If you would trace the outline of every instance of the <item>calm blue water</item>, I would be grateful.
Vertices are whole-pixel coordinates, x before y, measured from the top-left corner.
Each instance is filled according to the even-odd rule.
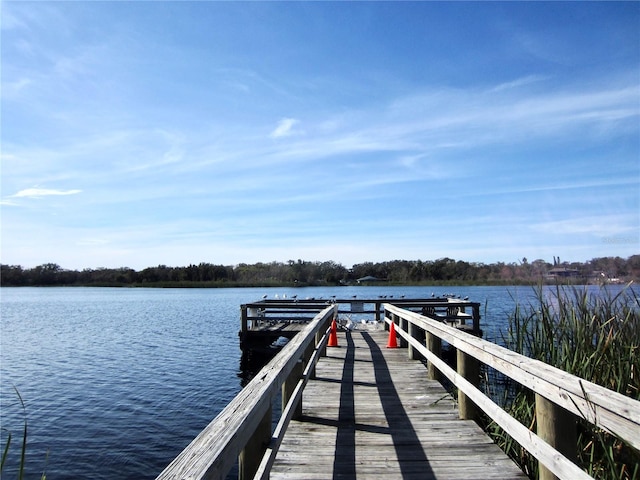
[[[238,330],[241,304],[258,300],[264,295],[297,294],[299,298],[328,296],[374,298],[380,295],[405,295],[408,299],[453,292],[483,304],[481,325],[487,338],[495,338],[512,311],[515,297],[522,303],[534,293],[530,287],[338,287],[330,288],[267,289],[263,288],[221,289],[29,288],[1,288],[0,411],[3,431],[0,445],[4,446],[8,431],[13,433],[11,466],[5,469],[5,479],[13,478],[21,441],[24,415],[14,388],[18,389],[25,403],[29,431],[26,478],[38,478],[45,470],[48,479],[134,479],[153,478],[216,416],[241,388]]]

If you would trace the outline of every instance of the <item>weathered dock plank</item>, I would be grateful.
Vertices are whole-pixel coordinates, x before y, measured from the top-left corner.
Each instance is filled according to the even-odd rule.
[[[527,478],[518,468],[484,433],[473,421],[459,419],[456,405],[438,381],[428,380],[425,366],[419,362],[408,360],[406,349],[385,349],[388,333],[383,331],[356,330],[339,334],[340,347],[328,349],[328,356],[320,361],[316,369],[316,378],[308,383],[303,395],[303,417],[290,423],[270,474],[271,479],[378,479],[382,478],[423,479],[522,479]]]

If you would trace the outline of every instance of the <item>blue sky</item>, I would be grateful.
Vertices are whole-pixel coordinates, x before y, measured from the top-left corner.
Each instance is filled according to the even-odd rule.
[[[227,265],[288,260],[335,261],[347,266],[367,261],[451,258],[486,263],[561,258],[568,261],[640,254],[640,3],[636,2],[417,2],[26,2],[2,1],[1,262],[31,267],[52,261],[68,269],[128,266],[137,269],[160,264],[179,266],[203,262]]]

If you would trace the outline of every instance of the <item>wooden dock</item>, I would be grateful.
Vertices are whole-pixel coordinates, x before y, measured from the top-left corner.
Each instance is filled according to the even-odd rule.
[[[226,479],[237,464],[239,480],[298,479],[453,479],[526,478],[473,421],[481,411],[538,461],[540,479],[585,480],[593,478],[575,462],[577,420],[588,422],[640,451],[640,402],[472,335],[464,328],[469,314],[458,308],[466,305],[445,303],[420,305],[393,301],[382,304],[381,321],[337,333],[339,346],[327,347],[336,332],[334,320],[339,316],[339,304],[309,306],[310,310],[321,308],[265,367],[261,369],[216,418],[161,472],[157,479]],[[479,389],[481,365],[497,370],[527,388],[535,395],[535,430],[510,415]],[[249,322],[268,322],[267,307],[286,310],[285,305],[266,305],[259,302],[249,316],[249,306],[242,306],[243,328],[249,331]],[[444,341],[455,350],[456,368],[452,368],[441,356]],[[446,378],[458,390],[455,402],[437,380]],[[471,304],[473,325],[479,318],[477,304]],[[386,348],[387,341],[396,338],[401,348]],[[289,305],[291,317],[299,314],[299,304]],[[282,409],[273,409],[275,402],[281,400]],[[386,328],[395,329],[395,337]]]
[[[327,348],[327,355],[316,365],[316,378],[309,381],[304,391],[302,417],[290,423],[270,473],[270,479],[422,479],[523,479],[528,478],[489,438],[473,420],[459,420],[457,405],[439,382],[427,379],[427,370],[421,362],[408,360],[406,350],[385,348],[389,333],[383,330],[373,331],[364,329],[339,333],[339,348]]]

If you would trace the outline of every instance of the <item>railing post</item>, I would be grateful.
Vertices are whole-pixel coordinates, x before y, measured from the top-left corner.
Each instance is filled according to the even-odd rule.
[[[577,454],[577,433],[576,420],[574,415],[540,395],[536,393],[535,398],[535,405],[537,432],[538,436],[561,453],[568,459],[575,462]],[[559,478],[549,470],[541,463],[539,463],[539,480],[555,480]]]
[[[398,316],[398,320],[397,324],[404,332],[408,332],[409,328],[409,321],[401,316]],[[409,344],[408,343],[406,339],[404,337],[400,336],[400,345],[398,345],[402,348],[407,348]]]
[[[335,315],[335,311],[330,314],[325,319],[320,326],[318,331],[316,332],[315,339],[315,344],[318,345],[329,327]],[[320,350],[319,353],[320,357],[325,357],[327,352],[326,343]]]
[[[299,359],[295,366],[282,386],[282,411],[284,411],[299,381],[302,377],[303,371],[304,371],[303,360]],[[292,418],[297,419],[302,416],[302,401],[300,401],[296,407]]]
[[[426,335],[426,343],[427,349],[438,357],[441,358],[441,339],[427,330]],[[428,372],[428,378],[434,380],[440,380],[440,373],[439,371],[432,362],[428,362],[427,370]]]
[[[472,313],[473,331],[475,335],[479,335],[480,329],[480,305],[478,304],[473,304],[472,307]]]
[[[457,360],[457,373],[475,386],[479,386],[479,363],[475,358],[458,349],[456,350]],[[462,390],[458,389],[459,419],[475,419],[477,414],[477,407],[467,396]]]
[[[413,338],[417,340],[420,344],[424,345],[425,338],[425,334],[424,330],[413,323],[414,322],[409,321],[409,335]],[[408,353],[409,359],[414,360],[419,360],[424,357],[410,344],[408,346]]]
[[[326,330],[324,323],[316,333],[315,336],[315,343],[317,346],[320,342]],[[323,347],[320,351],[320,356],[326,356],[326,347]]]
[[[257,471],[267,447],[271,439],[272,417],[272,409],[270,405],[267,411],[247,444],[246,444],[239,457],[239,472],[238,476],[239,480],[248,480],[252,479]]]
[[[246,305],[242,305],[241,308],[241,331],[243,338],[246,331],[247,333],[248,326],[247,313],[247,309]]]
[[[417,329],[413,322],[408,321],[408,333],[412,338],[416,338],[416,331]],[[415,354],[414,348],[409,342],[408,344],[408,358],[411,360],[415,360],[416,355]]]
[[[315,343],[311,341],[303,356],[303,373],[306,368],[315,350]],[[315,366],[309,371],[309,379],[315,379],[316,377]],[[315,341],[315,334],[314,339]]]

